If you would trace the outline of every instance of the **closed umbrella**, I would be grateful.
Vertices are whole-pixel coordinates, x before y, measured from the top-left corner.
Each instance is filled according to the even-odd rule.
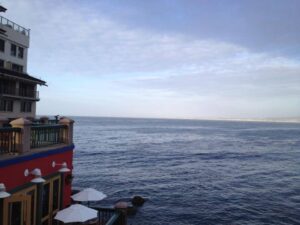
[[[61,221],[65,223],[86,222],[87,221],[98,217],[98,213],[97,210],[95,210],[79,204],[74,204],[69,207],[64,209],[60,211],[56,214],[55,219]]]
[[[88,201],[86,202],[93,201],[100,201],[107,197],[105,194],[92,188],[86,188],[78,193],[71,196],[74,201]]]

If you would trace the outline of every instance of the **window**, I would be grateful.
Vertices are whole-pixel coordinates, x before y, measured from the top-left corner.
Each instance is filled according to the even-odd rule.
[[[23,59],[24,55],[24,48],[20,47],[18,47],[18,57]]]
[[[0,51],[3,52],[5,51],[5,41],[1,39],[0,40]]]
[[[24,112],[31,112],[32,108],[32,103],[27,101],[23,101],[22,103],[21,101],[21,110],[19,111]]]
[[[36,96],[35,93],[35,86],[31,84],[27,83],[20,82],[19,85],[19,95],[21,96],[34,98]]]
[[[4,68],[4,60],[1,60],[0,58],[0,68]]]
[[[13,110],[13,101],[12,100],[8,100],[7,103],[7,111],[12,112]]]
[[[12,70],[19,72],[23,72],[23,66],[16,64],[12,64]]]
[[[0,94],[6,94],[15,95],[16,93],[16,82],[12,80],[8,80],[0,78]]]
[[[17,46],[15,44],[11,44],[11,54],[12,56],[16,56],[17,50]]]
[[[11,112],[13,111],[13,101],[11,100],[0,100],[0,111]]]

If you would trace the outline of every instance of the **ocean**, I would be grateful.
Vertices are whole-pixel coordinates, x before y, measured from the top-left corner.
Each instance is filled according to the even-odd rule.
[[[73,187],[93,187],[107,194],[109,198],[97,204],[101,206],[110,206],[119,199],[140,195],[148,199],[143,206],[139,208],[137,214],[129,219],[128,224],[137,225],[143,225],[174,224],[178,225],[243,224],[300,224],[300,124],[249,122],[212,121],[190,120],[142,119],[79,117],[74,117],[75,121],[74,140],[75,144],[74,161],[74,176]]]

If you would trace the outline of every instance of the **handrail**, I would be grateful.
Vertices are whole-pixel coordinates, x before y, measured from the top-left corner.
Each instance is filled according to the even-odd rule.
[[[118,221],[121,215],[121,213],[119,212],[115,212],[112,216],[106,223],[105,225],[116,225],[116,224]]]
[[[4,95],[8,95],[21,97],[25,97],[30,98],[39,99],[39,92],[34,90],[30,90],[19,88],[7,88],[5,89],[0,89],[0,94]]]
[[[0,132],[20,132],[21,130],[21,128],[11,127],[1,127],[0,130]]]
[[[126,225],[126,219],[124,215],[119,211],[113,208],[91,207],[94,209],[98,211],[98,222],[102,223],[100,224],[111,225]]]
[[[58,120],[56,119],[48,119],[47,122],[44,122],[39,119],[36,119],[35,121],[34,119],[32,125],[35,126],[43,126],[52,125],[56,125],[58,124]]]
[[[26,35],[24,36],[29,36],[30,34],[30,29],[27,29],[21,26],[6,18],[2,16],[0,16],[0,23],[6,26],[11,28],[16,31],[21,32],[19,33]]]
[[[41,125],[40,124],[33,126],[32,129],[47,129],[51,128],[49,129],[54,128],[64,128],[68,127],[65,125],[59,124]]]

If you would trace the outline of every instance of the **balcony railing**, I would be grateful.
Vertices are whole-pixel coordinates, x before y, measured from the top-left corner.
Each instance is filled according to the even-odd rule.
[[[0,154],[7,154],[18,153],[19,148],[19,144],[18,143],[20,139],[21,135],[21,129],[19,128],[0,128]]]
[[[0,16],[0,23],[8,27],[9,27],[14,30],[17,31],[26,36],[29,36],[30,34],[30,29],[27,29],[13,22],[2,16]]]
[[[97,207],[92,208],[98,211],[98,220],[96,224],[115,225],[125,225],[127,224],[127,220],[126,213],[123,212],[112,208],[107,208]]]
[[[4,89],[0,89],[0,95],[7,95],[19,97],[26,98],[39,99],[39,92],[37,91],[30,90],[26,89],[14,88],[6,88]]]
[[[18,96],[31,98],[38,99],[39,99],[39,92],[37,91],[28,90],[24,89],[17,89],[16,91],[18,94]]]
[[[36,125],[36,126],[48,124],[46,125],[53,125],[58,124],[59,120],[57,119],[47,119],[47,121],[44,121],[40,119],[36,119],[38,120],[33,120],[33,124],[31,125]]]
[[[37,123],[21,118],[11,121],[10,123],[2,121],[2,125],[7,127],[0,127],[0,156],[6,154],[10,154],[14,153],[21,154],[40,148],[49,147],[54,146],[59,144],[68,145],[73,144],[73,125],[74,121],[70,119],[64,117],[60,119],[53,120],[49,120],[47,117],[43,117],[42,123]]]
[[[32,126],[31,129],[30,149],[36,148],[45,147],[52,145],[65,143],[64,133],[68,126],[64,125],[60,125],[56,124],[58,125],[48,125]]]

